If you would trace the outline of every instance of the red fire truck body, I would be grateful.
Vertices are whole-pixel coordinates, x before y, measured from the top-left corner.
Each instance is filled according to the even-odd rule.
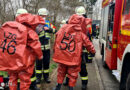
[[[101,25],[100,30],[99,41],[101,52],[103,64],[104,67],[108,66],[110,70],[113,70],[113,73],[117,73],[115,74],[116,78],[120,81],[120,90],[126,90],[126,86],[128,90],[130,89],[130,85],[126,85],[129,84],[130,84],[130,0],[103,0],[102,4],[102,8]]]

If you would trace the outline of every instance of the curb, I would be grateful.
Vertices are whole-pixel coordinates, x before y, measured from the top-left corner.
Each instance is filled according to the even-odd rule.
[[[105,90],[105,88],[104,88],[102,80],[100,75],[98,66],[96,62],[96,61],[95,57],[93,61],[94,61],[94,63],[96,72],[99,85],[100,90]]]

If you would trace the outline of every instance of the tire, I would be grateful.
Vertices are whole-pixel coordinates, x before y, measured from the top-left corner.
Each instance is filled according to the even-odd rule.
[[[123,63],[121,76],[120,85],[120,90],[130,90],[130,67],[129,54],[127,54],[124,59],[124,63]]]
[[[129,73],[127,78],[126,85],[126,90],[130,90],[130,73]]]

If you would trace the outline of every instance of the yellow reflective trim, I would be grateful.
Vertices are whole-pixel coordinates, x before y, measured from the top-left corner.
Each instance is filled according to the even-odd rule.
[[[92,59],[92,57],[88,57],[88,59]]]
[[[121,34],[124,35],[130,36],[130,30],[122,30],[121,28]]]
[[[41,49],[44,50],[44,45],[41,45]]]
[[[81,77],[82,80],[88,80],[88,76],[84,77]]]
[[[36,70],[36,73],[41,74],[42,72],[42,70]]]
[[[44,23],[47,24],[49,27],[50,25],[50,23]]]
[[[46,49],[44,50],[50,49],[50,39],[49,42],[47,45],[41,45],[41,49],[43,50]],[[45,48],[44,49],[44,47],[45,47]]]
[[[36,77],[32,77],[34,78],[31,78],[31,82],[35,81],[36,79]]]
[[[87,50],[83,50],[83,52],[87,52]]]
[[[45,70],[42,71],[45,73],[49,73],[49,69]]]
[[[117,48],[117,44],[113,44],[113,48]]]
[[[51,37],[50,33],[47,33],[46,31],[45,36],[50,38]]]
[[[17,82],[20,83],[20,79],[19,78]]]
[[[50,49],[50,45],[45,45],[45,50]],[[44,46],[41,46],[41,49],[44,50]]]
[[[39,34],[39,37],[43,37],[44,35],[45,34],[41,34],[40,36]]]
[[[41,45],[41,48],[45,47],[43,46],[45,45]]]
[[[50,45],[45,45],[45,49],[50,49]]]
[[[39,36],[40,37],[41,37],[45,36],[45,32],[43,31],[42,31]]]

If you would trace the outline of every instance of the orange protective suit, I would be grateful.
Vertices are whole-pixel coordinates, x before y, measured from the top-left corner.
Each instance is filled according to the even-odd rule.
[[[83,45],[87,50],[92,53],[95,53],[95,50],[93,44],[90,42],[88,37],[84,34],[82,30],[84,29],[81,27],[84,22],[85,24],[85,18],[83,16],[79,16],[75,14],[71,16],[68,22],[69,23],[62,26],[60,30],[56,33],[56,38],[54,46],[54,51],[53,60],[58,63],[59,63],[58,70],[57,82],[60,84],[62,84],[64,79],[65,75],[68,74],[69,80],[69,86],[73,87],[74,85],[75,87],[76,80],[78,76],[78,72],[80,72],[81,58],[81,54]]]
[[[88,18],[85,18],[85,23],[83,23],[81,24],[83,33],[85,33],[85,34],[89,32],[90,34],[91,32],[90,28],[89,30],[90,26],[92,26],[92,19]]]
[[[88,29],[91,36],[92,32],[92,19],[88,18],[86,18],[86,22],[85,22],[87,26],[87,31]]]
[[[34,65],[36,58],[41,59],[43,56],[41,49],[41,45],[39,41],[39,38],[35,31],[36,26],[39,24],[45,24],[44,20],[39,16],[28,14],[23,14],[16,17],[16,21],[14,21],[6,22],[0,29],[0,70],[6,71],[8,72],[10,77],[9,84],[10,90],[17,90],[17,80],[20,79],[20,90],[29,90],[29,87],[31,83],[30,78],[33,72],[34,66]]]

